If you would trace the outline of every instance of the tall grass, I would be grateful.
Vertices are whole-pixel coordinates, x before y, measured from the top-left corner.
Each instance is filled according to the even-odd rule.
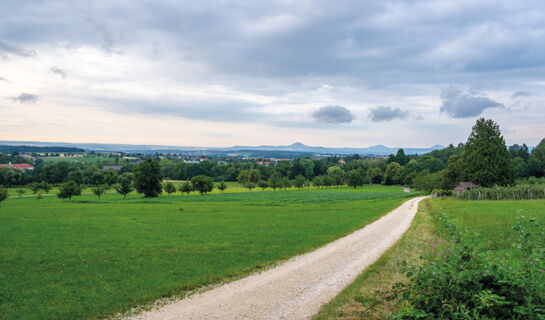
[[[460,199],[467,200],[522,200],[541,199],[545,199],[545,185],[519,185],[511,187],[499,187],[497,186],[489,188],[474,188],[465,192],[465,193],[457,197]]]

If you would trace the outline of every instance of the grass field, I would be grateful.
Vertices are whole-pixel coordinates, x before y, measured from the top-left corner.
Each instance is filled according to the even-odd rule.
[[[156,199],[145,199],[133,193],[124,201],[119,194],[106,194],[99,202],[94,195],[85,195],[62,201],[54,197],[46,197],[38,202],[35,198],[7,199],[0,209],[0,313],[2,319],[59,319],[100,318],[172,295],[184,295],[187,291],[230,278],[242,276],[255,270],[327,243],[369,223],[400,204],[413,194],[399,192],[401,188],[369,186],[355,190],[348,188],[295,191],[259,191],[201,196],[164,195]]]
[[[521,214],[529,218],[536,218],[545,222],[545,200],[520,200],[480,201],[462,201],[451,198],[444,198],[436,200],[426,200],[421,203],[416,217],[411,227],[398,243],[381,257],[378,261],[367,269],[349,286],[328,304],[324,305],[318,315],[313,318],[317,320],[328,319],[386,319],[391,317],[391,313],[399,307],[399,303],[395,300],[384,303],[372,311],[362,314],[365,308],[361,301],[371,301],[376,290],[388,290],[395,282],[407,280],[401,272],[402,268],[401,261],[405,260],[411,263],[417,262],[423,248],[432,237],[439,231],[436,217],[442,212],[448,212],[452,222],[457,223],[457,229],[462,232],[467,240],[476,242],[480,250],[488,252],[491,257],[502,259],[504,264],[508,264],[516,268],[520,258],[512,246],[517,240],[518,234],[511,229]]]

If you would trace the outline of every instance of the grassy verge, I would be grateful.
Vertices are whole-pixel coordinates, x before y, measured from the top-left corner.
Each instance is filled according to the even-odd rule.
[[[361,302],[365,299],[371,298],[377,290],[387,290],[395,283],[406,279],[401,272],[401,261],[417,261],[420,254],[421,247],[426,241],[433,231],[434,227],[433,220],[430,213],[432,207],[432,203],[430,199],[425,199],[420,203],[418,212],[411,226],[398,243],[386,252],[379,260],[369,267],[350,285],[340,293],[337,297],[327,304],[323,306],[320,311],[313,319],[317,320],[334,319],[362,319],[362,311],[365,309]],[[397,306],[396,302],[386,302],[375,310],[364,315],[363,319],[386,319]]]
[[[399,205],[413,194],[398,192],[368,192],[377,189],[349,189],[234,193],[203,196],[164,195],[154,199],[145,199],[138,195],[129,195],[126,200],[116,194],[106,194],[99,201],[93,194],[76,197],[71,201],[48,197],[38,201],[32,198],[7,199],[0,209],[0,314],[2,319],[64,319],[99,318],[174,295],[182,295],[193,289],[250,273],[278,261],[323,245],[366,225]]]

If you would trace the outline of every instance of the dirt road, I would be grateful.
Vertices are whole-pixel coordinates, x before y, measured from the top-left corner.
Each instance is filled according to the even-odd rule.
[[[365,268],[374,262],[390,247],[396,242],[409,227],[417,211],[418,203],[424,196],[410,200],[373,223],[351,234],[309,253],[295,257],[274,268],[167,305],[159,309],[148,311],[129,319],[303,319],[307,319],[318,312],[321,305],[329,301],[356,278]]]

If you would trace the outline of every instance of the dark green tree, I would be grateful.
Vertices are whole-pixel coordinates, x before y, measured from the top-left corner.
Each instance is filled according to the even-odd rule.
[[[263,192],[268,186],[269,188],[269,185],[267,181],[266,180],[263,180],[259,181],[258,185],[262,190]]]
[[[220,190],[223,194],[224,190],[226,190],[228,186],[227,185],[224,181],[222,181],[218,184],[217,189]]]
[[[402,176],[402,168],[400,164],[396,162],[391,162],[393,163],[388,164],[385,171],[384,176],[385,183],[386,185],[390,185],[399,184]]]
[[[301,189],[304,187],[307,180],[303,175],[297,175],[294,179],[293,181],[293,185],[298,188]]]
[[[509,153],[499,127],[493,120],[480,118],[473,127],[462,154],[461,158],[463,170],[463,176],[464,180],[472,182],[481,186],[488,187],[495,185],[508,185],[514,183],[514,173]]]
[[[65,199],[67,198],[71,200],[72,197],[75,196],[81,195],[81,187],[74,181],[69,181],[62,185],[57,196],[57,197],[61,199]]]
[[[211,192],[213,189],[213,183],[211,178],[207,176],[203,175],[199,175],[197,176],[192,178],[191,180],[191,184],[193,189],[200,192],[201,195],[208,193],[206,192]]]
[[[269,186],[274,190],[275,190],[282,187],[282,176],[278,171],[274,171],[269,178],[268,183],[269,181]]]
[[[409,159],[405,154],[404,149],[398,149],[397,153],[395,157],[395,162],[399,163],[402,166],[406,165],[409,161]]]
[[[545,138],[532,150],[528,163],[530,174],[534,176],[539,177],[545,176]]]
[[[356,188],[359,186],[363,186],[364,182],[364,178],[361,171],[359,170],[351,170],[346,173],[346,181],[348,185],[354,188]]]
[[[115,189],[117,193],[122,194],[126,199],[126,195],[133,191],[132,180],[132,174],[130,173],[125,173],[121,175],[120,175],[118,179],[118,183],[114,185],[114,189]]]
[[[143,193],[147,197],[157,197],[162,191],[162,176],[159,164],[157,161],[148,158],[143,162],[137,165],[133,175],[134,185],[138,193]]]
[[[383,178],[383,174],[382,170],[378,167],[368,168],[368,175],[371,181],[371,183],[375,184],[379,184],[382,182]]]
[[[327,171],[328,175],[334,179],[335,181],[335,183],[334,183],[337,187],[343,184],[344,183],[343,170],[338,166],[330,166]]]
[[[312,180],[312,185],[316,187],[318,189],[323,186],[324,186],[324,179],[322,177],[318,176]]]
[[[285,191],[287,188],[291,188],[292,184],[289,178],[287,177],[283,177],[282,180],[282,186],[284,189]]]
[[[167,182],[163,187],[165,192],[169,195],[176,192],[176,188],[174,184],[171,182]]]
[[[46,194],[52,189],[51,185],[46,182],[47,181],[42,181],[40,184],[40,189],[44,191],[45,194],[46,192]]]
[[[9,194],[7,189],[0,186],[0,203],[8,198]]]

